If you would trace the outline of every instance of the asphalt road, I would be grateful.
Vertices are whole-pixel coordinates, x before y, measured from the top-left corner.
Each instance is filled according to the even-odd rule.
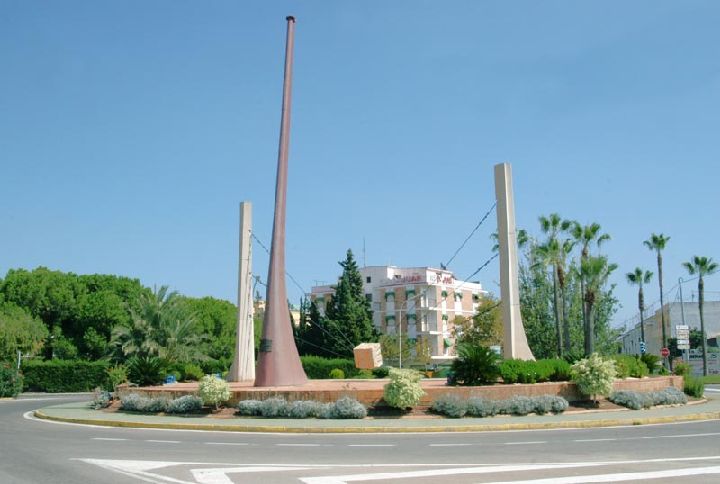
[[[720,482],[720,420],[664,425],[606,428],[473,433],[298,435],[131,429],[92,427],[33,420],[28,414],[32,410],[53,404],[53,400],[0,401],[0,483],[126,483],[149,482],[162,483],[303,482],[307,484],[325,484],[360,481],[373,481],[421,484],[439,482],[516,482],[549,483],[670,481],[681,479],[685,482]],[[55,397],[58,403],[79,397]],[[720,392],[708,392],[709,397],[720,397]]]

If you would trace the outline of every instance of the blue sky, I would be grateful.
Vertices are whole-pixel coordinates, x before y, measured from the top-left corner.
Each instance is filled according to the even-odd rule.
[[[365,238],[367,264],[436,265],[448,259],[493,201],[492,165],[504,161],[513,163],[518,225],[538,234],[537,216],[554,212],[583,222],[598,221],[614,238],[603,250],[620,268],[613,277],[622,306],[615,320],[618,324],[635,313],[636,292],[624,282],[624,274],[638,265],[654,270],[655,258],[641,243],[654,231],[672,236],[665,255],[666,287],[685,274],[679,264],[696,254],[719,258],[720,114],[720,3],[713,1],[480,2],[236,2],[226,1],[28,2],[4,0],[0,9],[0,269],[43,266],[79,273],[113,273],[139,277],[146,285],[167,284],[185,294],[236,299],[238,202],[252,200],[256,234],[270,244],[281,95],[285,16],[294,13],[297,23],[288,216],[288,270],[306,290],[317,281],[333,281],[347,247],[360,255]],[[450,266],[463,279],[489,257],[493,215]],[[498,292],[496,264],[478,276],[489,290]],[[265,277],[268,258],[257,245],[254,271]],[[719,276],[708,278],[707,291],[720,290]],[[297,302],[301,292],[289,281],[290,298]],[[649,303],[659,296],[654,282],[648,290]]]

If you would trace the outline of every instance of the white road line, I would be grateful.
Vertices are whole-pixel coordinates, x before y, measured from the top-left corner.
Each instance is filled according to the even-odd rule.
[[[720,389],[711,388],[707,388],[706,386],[705,391],[714,392],[720,392]]]
[[[348,447],[392,447],[396,446],[396,444],[348,444]]]
[[[705,433],[691,434],[675,435],[659,436],[659,438],[692,438],[696,437],[715,436],[720,435],[720,432],[716,432],[714,433]]]
[[[429,444],[430,447],[451,447],[470,446],[474,444]]]
[[[271,466],[246,466],[242,467],[234,467],[203,469],[192,469],[191,472],[196,481],[201,484],[233,484],[233,481],[229,478],[227,474],[236,473],[240,473],[244,474],[248,473],[265,472],[285,472],[289,471],[306,470],[310,468],[306,467]]]
[[[701,467],[681,469],[674,469],[662,471],[637,472],[627,473],[617,473],[563,477],[556,477],[544,479],[505,481],[498,481],[489,484],[575,484],[588,483],[611,482],[629,481],[653,479],[664,479],[674,477],[715,474],[720,474],[720,466],[712,466],[708,467]]]
[[[91,439],[91,440],[110,441],[126,441],[130,439],[122,438],[111,438],[96,437]]]
[[[578,439],[572,441],[574,442],[593,442],[610,441],[623,440],[620,438],[600,438],[596,439]]]
[[[279,444],[275,444],[276,446],[297,447],[318,447],[322,445],[320,444],[313,444],[299,443],[295,444],[291,443],[281,443]]]
[[[527,445],[540,444],[544,444],[548,442],[549,441],[529,441],[527,442],[507,442],[503,444],[506,445]]]
[[[151,440],[145,440],[146,442],[157,443],[168,443],[177,444],[181,443],[181,441],[165,440],[155,440],[149,439]]]
[[[246,443],[236,443],[218,442],[206,442],[203,444],[208,445],[220,445],[239,446],[247,446],[252,444]]]

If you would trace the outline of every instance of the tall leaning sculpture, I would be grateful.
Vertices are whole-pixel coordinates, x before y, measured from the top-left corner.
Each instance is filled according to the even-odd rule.
[[[256,387],[304,385],[307,381],[294,340],[289,314],[285,275],[285,248],[286,202],[292,77],[294,34],[295,20],[292,16],[287,16],[287,30],[281,123],[276,185],[275,209],[267,288],[267,303],[264,317],[263,332],[260,344],[255,383]]]
[[[517,241],[511,167],[509,163],[496,164],[494,169],[499,250],[500,279],[502,310],[504,329],[503,352],[505,358],[512,358],[528,360],[534,360],[534,356],[529,348],[520,313],[518,268]]]

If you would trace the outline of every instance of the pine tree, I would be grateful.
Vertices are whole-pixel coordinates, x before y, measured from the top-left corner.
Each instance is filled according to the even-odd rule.
[[[335,292],[327,308],[326,325],[328,332],[327,347],[338,354],[352,356],[354,346],[364,342],[376,342],[379,336],[373,325],[370,303],[366,298],[363,289],[362,277],[355,262],[352,251],[348,249],[346,259],[338,264],[344,269],[336,287]]]

